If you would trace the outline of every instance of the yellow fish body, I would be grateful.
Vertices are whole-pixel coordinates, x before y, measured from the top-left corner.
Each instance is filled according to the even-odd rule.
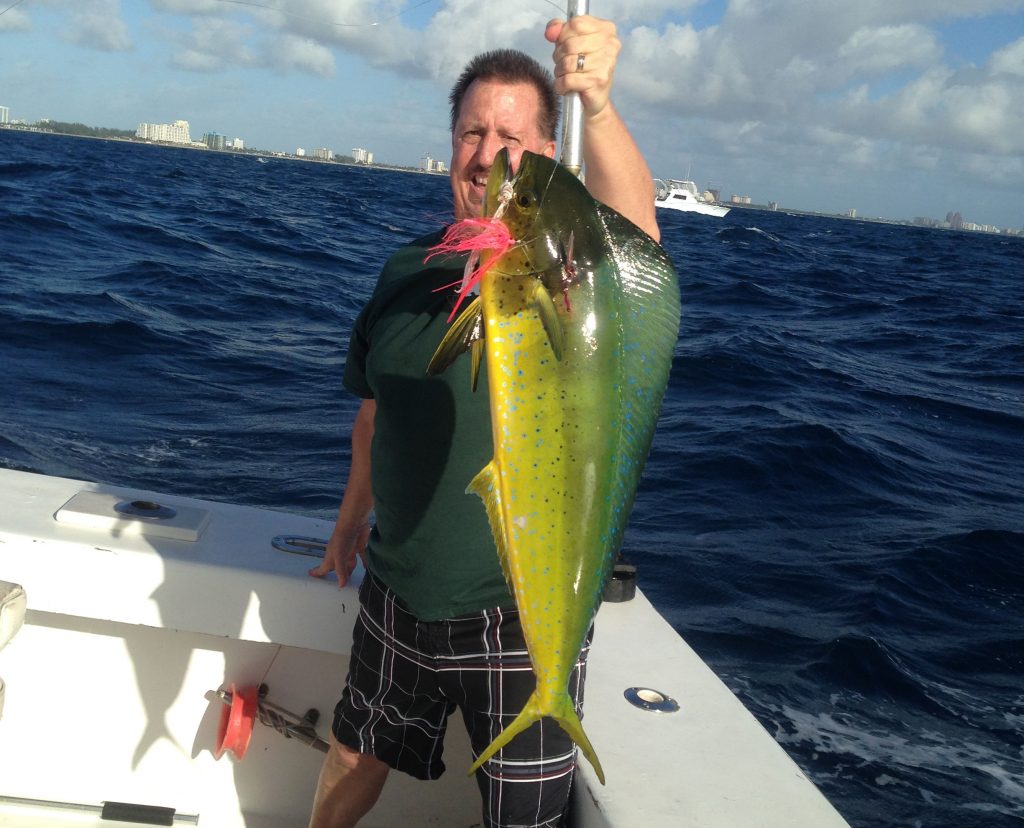
[[[504,150],[491,170],[484,212],[499,213],[513,244],[501,255],[484,253],[486,269],[478,296],[450,330],[428,369],[437,373],[468,347],[478,350],[481,333],[487,365],[494,457],[468,486],[484,500],[501,562],[517,605],[538,686],[520,713],[476,760],[471,772],[540,717],[552,716],[580,747],[603,783],[603,771],[568,694],[568,684],[620,547],[667,381],[679,324],[679,293],[675,270],[661,247],[638,228],[594,199],[574,176],[550,159],[525,152],[514,177]]]

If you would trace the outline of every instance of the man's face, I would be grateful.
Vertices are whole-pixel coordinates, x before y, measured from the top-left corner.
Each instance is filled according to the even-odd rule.
[[[452,136],[453,148],[450,176],[454,200],[455,220],[481,216],[488,174],[497,153],[504,147],[508,148],[513,171],[517,168],[523,150],[554,157],[555,143],[545,138],[538,127],[540,105],[538,93],[531,84],[476,80],[468,88],[461,103]]]

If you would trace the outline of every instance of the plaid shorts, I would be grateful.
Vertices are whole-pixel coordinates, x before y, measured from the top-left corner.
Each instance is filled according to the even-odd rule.
[[[338,741],[359,752],[372,754],[394,768],[421,779],[436,779],[446,770],[441,756],[447,717],[460,707],[475,755],[479,754],[518,713],[534,689],[535,681],[516,610],[493,609],[435,622],[420,622],[382,582],[367,573],[360,590],[360,612],[355,625],[349,674],[341,700],[336,706],[333,731]],[[478,770],[476,776],[484,802],[484,823],[487,828],[529,827],[550,828],[560,825],[567,807],[576,761],[576,746],[553,720],[546,718],[527,729]],[[580,715],[589,639],[571,676],[569,689]]]

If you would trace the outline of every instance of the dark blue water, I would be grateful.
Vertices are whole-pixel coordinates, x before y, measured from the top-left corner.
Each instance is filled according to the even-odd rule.
[[[681,269],[684,317],[669,393],[627,541],[646,593],[820,786],[854,826],[1019,826],[1024,824],[1024,239],[735,210],[723,220],[663,213],[663,242]],[[354,402],[339,384],[349,331],[386,255],[403,241],[435,227],[451,216],[447,179],[394,172],[0,131],[0,466],[331,517],[337,505]]]

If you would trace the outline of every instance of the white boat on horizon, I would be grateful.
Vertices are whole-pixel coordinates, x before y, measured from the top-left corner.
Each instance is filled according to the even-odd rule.
[[[699,190],[694,182],[690,180],[662,179],[654,179],[655,187],[655,203],[656,207],[719,217],[724,217],[731,209],[706,198]]]
[[[332,529],[328,520],[0,468],[0,678],[0,752],[0,825],[4,828],[127,828],[132,824],[197,825],[212,828],[305,828],[334,708],[344,680],[358,605],[356,588],[308,577],[311,558]],[[603,787],[588,763],[581,761],[574,788],[570,828],[849,828],[848,824],[750,712],[637,590],[632,600],[603,604],[598,614],[586,685],[586,728],[607,772]],[[467,772],[472,754],[460,717],[452,716],[445,751],[446,774],[433,783],[391,773],[381,798],[360,828],[471,828],[481,823],[479,791]]]

